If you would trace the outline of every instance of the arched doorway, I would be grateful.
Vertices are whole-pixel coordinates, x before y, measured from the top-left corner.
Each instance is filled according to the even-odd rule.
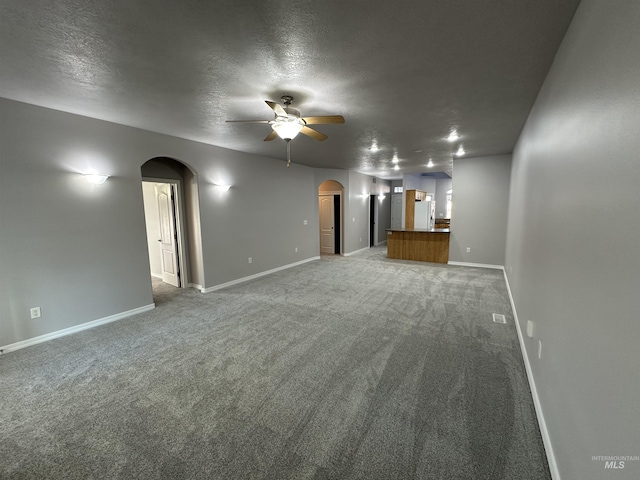
[[[319,220],[320,254],[341,254],[343,250],[343,200],[344,188],[342,184],[334,180],[326,180],[320,184],[318,189],[319,201]]]
[[[202,275],[202,257],[199,226],[199,211],[196,172],[180,161],[167,157],[157,157],[147,161],[141,166],[143,199],[150,269],[150,278],[154,286],[159,282],[181,288],[195,287],[200,289],[204,282]]]

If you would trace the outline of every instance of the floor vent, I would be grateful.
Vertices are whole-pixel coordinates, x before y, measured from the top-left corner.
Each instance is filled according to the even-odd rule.
[[[506,324],[506,319],[504,315],[502,314],[498,314],[494,313],[493,316],[493,322],[502,324]]]

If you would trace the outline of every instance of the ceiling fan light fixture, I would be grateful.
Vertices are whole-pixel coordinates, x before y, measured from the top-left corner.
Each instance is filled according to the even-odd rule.
[[[279,137],[285,140],[291,140],[298,135],[305,125],[303,120],[299,118],[291,117],[278,117],[272,125],[272,129],[276,132]]]

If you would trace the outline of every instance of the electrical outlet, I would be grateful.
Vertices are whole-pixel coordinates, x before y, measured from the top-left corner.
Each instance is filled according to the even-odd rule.
[[[251,264],[252,264],[252,257],[248,257],[248,263]]]
[[[31,319],[41,318],[41,308],[39,307],[34,307],[30,309],[30,313]]]
[[[360,236],[359,241],[361,243],[362,243],[362,239]]]
[[[298,253],[298,247],[295,247],[295,253]]]
[[[470,253],[471,251],[470,247],[467,247],[466,249],[466,253]]]
[[[308,220],[304,219],[306,220],[303,220],[303,225],[308,225]]]
[[[355,224],[356,218],[354,217],[352,217],[352,222],[354,222]]]

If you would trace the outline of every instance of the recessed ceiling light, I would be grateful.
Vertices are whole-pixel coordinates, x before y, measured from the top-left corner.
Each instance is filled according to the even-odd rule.
[[[418,149],[414,150],[414,153],[421,153],[424,151],[421,149]]]
[[[429,168],[431,168],[435,165],[434,164],[431,158],[430,157],[429,161],[426,166]]]
[[[399,161],[398,157],[394,155],[393,159],[392,157],[392,162],[395,164],[399,163]]]
[[[374,152],[379,150],[379,146],[378,148],[376,141],[375,143],[374,141],[369,149],[370,151],[374,151]]]
[[[460,137],[455,129],[451,131],[448,137],[446,137],[446,140],[450,141],[448,142],[453,142],[459,139]]]
[[[462,145],[460,145],[456,153],[456,156],[462,156],[466,153]]]
[[[395,165],[393,168],[394,170],[398,170],[400,169],[399,165]]]

